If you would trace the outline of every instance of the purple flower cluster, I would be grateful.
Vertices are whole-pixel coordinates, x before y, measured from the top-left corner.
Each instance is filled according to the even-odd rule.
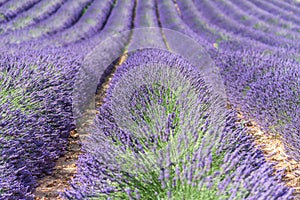
[[[23,54],[9,55],[1,54],[0,77],[0,160],[0,199],[33,199],[32,193],[36,185],[37,178],[50,173],[56,159],[64,153],[67,143],[67,139],[71,130],[75,128],[72,113],[71,95],[74,78],[79,66],[76,62],[75,56],[71,59],[65,56],[67,52],[61,51],[54,54],[46,50],[42,52],[30,51]]]
[[[2,43],[7,44],[18,44],[30,40],[51,34],[51,33],[61,31],[71,26],[80,18],[82,10],[86,5],[93,0],[80,0],[78,1],[74,1],[63,4],[56,14],[51,16],[45,20],[44,20],[39,23],[33,25],[26,28],[17,30],[12,34],[4,34],[0,39]]]
[[[12,0],[0,7],[0,23],[2,23],[8,21],[17,15],[18,15],[18,13],[29,8],[33,6],[40,1],[38,0],[34,0],[22,1]]]
[[[234,112],[228,112],[209,89],[195,68],[183,59],[165,51],[153,49],[148,49],[131,53],[126,61],[117,69],[109,89],[104,105],[99,108],[99,112],[90,130],[91,134],[83,147],[84,152],[79,159],[78,166],[78,173],[71,183],[72,188],[63,193],[66,199],[91,199],[95,198],[114,199],[175,199],[179,198],[194,199],[291,199],[293,190],[285,187],[280,181],[280,173],[273,175],[274,171],[270,164],[266,163],[261,151],[256,148],[252,139],[247,135],[244,127],[236,121]],[[128,106],[118,106],[123,103]]]
[[[14,31],[19,29],[24,28],[39,22],[40,21],[46,18],[57,10],[66,0],[54,0],[50,2],[42,1],[38,2],[35,6],[26,11],[19,14],[14,18],[13,19],[6,23],[1,24],[0,27],[1,33],[3,32],[4,33],[8,31]]]
[[[152,49],[137,50],[151,46],[176,52],[182,52],[181,56],[203,56],[182,41],[176,42],[172,30],[180,32],[206,48],[221,71],[229,101],[249,119],[254,120],[267,132],[279,134],[284,142],[287,153],[300,162],[300,138],[299,134],[300,110],[299,48],[300,28],[300,4],[293,0],[246,1],[242,0],[185,0],[50,0],[0,0],[0,65],[0,199],[32,199],[37,180],[45,174],[50,174],[56,158],[64,153],[69,131],[80,126],[74,118],[80,118],[93,102],[95,92],[113,70],[116,63],[111,62],[128,50],[130,56],[116,72],[108,89],[104,104],[99,111],[90,130],[92,134],[83,147],[84,152],[78,162],[78,174],[72,182],[72,188],[65,192],[64,197],[71,199],[91,199],[95,197],[112,199],[292,199],[292,189],[284,187],[280,180],[281,172],[275,174],[271,164],[266,163],[261,151],[256,148],[251,137],[247,135],[243,125],[237,121],[235,112],[226,110],[224,99],[217,95],[217,91],[209,87],[219,85],[211,83],[198,70],[211,67],[209,60],[204,58],[193,66],[182,57],[162,50]]]
[[[267,132],[280,135],[285,143],[286,152],[294,159],[300,161],[299,147],[300,136],[299,134],[300,128],[299,124],[300,120],[300,68],[300,64],[283,53],[271,55],[267,55],[263,52],[248,50],[235,52],[226,52],[218,54],[215,59],[217,64],[221,69],[229,97],[231,102],[238,108],[249,118],[253,119]]]

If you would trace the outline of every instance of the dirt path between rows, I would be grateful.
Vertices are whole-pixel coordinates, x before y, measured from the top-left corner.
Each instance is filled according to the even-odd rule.
[[[259,149],[261,149],[267,161],[275,164],[273,168],[280,171],[283,170],[284,174],[282,178],[286,186],[291,187],[295,189],[295,199],[298,200],[300,199],[300,163],[288,157],[287,153],[285,151],[284,145],[280,136],[274,136],[276,135],[271,133],[265,134],[261,129],[254,121],[255,120],[250,120],[250,122],[245,124],[249,131],[249,132],[253,137],[256,144]],[[245,120],[244,116],[239,112],[237,117],[241,120]],[[248,119],[244,121],[249,121]]]
[[[76,130],[72,130],[68,139],[68,143],[65,155],[59,158],[58,159],[51,175],[47,175],[38,181],[38,186],[35,191],[35,200],[52,200],[56,199],[59,200],[63,200],[59,196],[59,194],[69,187],[69,181],[73,178],[76,173],[76,164],[79,157],[81,153],[81,143],[83,140],[89,133],[82,133],[78,134]],[[93,121],[93,117],[98,113],[97,109],[103,104],[103,98],[105,97],[107,89],[116,69],[126,60],[128,54],[124,53],[120,58],[112,70],[110,75],[106,79],[99,89],[98,87],[97,93],[95,97],[95,110],[87,110],[85,114],[88,120],[86,122],[83,126],[87,128],[91,125]]]
[[[73,131],[72,131],[68,140],[68,146],[66,152],[64,156],[59,158],[56,162],[56,166],[55,166],[51,175],[46,176],[39,181],[39,186],[37,187],[35,192],[36,200],[61,199],[58,196],[60,192],[63,192],[66,187],[76,171],[76,162],[81,152],[81,147],[78,135]]]

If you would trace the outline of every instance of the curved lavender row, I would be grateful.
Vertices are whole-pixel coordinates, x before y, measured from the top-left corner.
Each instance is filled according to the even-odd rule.
[[[157,153],[154,160],[133,152],[130,158],[116,159],[122,155],[128,155],[128,151],[124,149],[126,147],[116,147],[113,142],[108,140],[109,135],[103,133],[102,129],[113,129],[114,127],[110,121],[108,126],[100,120],[96,120],[95,126],[102,127],[94,130],[91,140],[85,144],[85,154],[80,157],[78,167],[78,175],[71,184],[73,189],[65,192],[65,199],[88,199],[109,197],[112,199],[128,199],[132,198],[141,199],[178,199],[182,198],[189,199],[201,199],[205,200],[210,198],[219,199],[275,199],[279,200],[292,199],[292,190],[285,187],[278,181],[279,177],[269,175],[273,173],[272,166],[265,162],[263,155],[254,145],[252,140],[239,125],[234,123],[227,125],[227,130],[222,137],[231,136],[227,138],[230,141],[225,149],[211,145],[204,150],[200,147],[194,148],[190,156],[181,160],[182,163],[177,163],[175,159],[169,159],[171,151]],[[178,154],[185,154],[185,150],[189,148],[197,142],[205,144],[206,140],[201,140],[196,136],[193,138],[185,140],[186,144],[174,149]],[[106,119],[111,116],[105,114],[100,117]],[[219,138],[216,142],[223,143],[226,141]],[[130,165],[129,169],[122,170],[125,165]],[[157,163],[156,167],[151,166],[147,163]],[[112,134],[119,130],[111,130]],[[218,153],[213,154],[215,148]],[[180,143],[183,138],[176,142]],[[128,139],[124,136],[124,140]]]
[[[139,1],[137,5],[137,16],[135,22],[135,27],[139,28],[146,27],[158,27],[159,25],[158,20],[156,14],[155,4],[155,0],[151,0],[147,2],[145,1]]]
[[[218,35],[214,36],[215,32],[214,30],[208,30],[212,28],[206,26],[208,25],[204,25],[204,27],[198,29],[198,31],[194,29],[197,25],[202,26],[201,23],[197,22],[194,24],[190,21],[191,23],[187,22],[181,15],[182,18],[180,18],[179,14],[176,10],[175,6],[173,1],[167,0],[163,0],[161,1],[156,1],[156,9],[158,10],[159,18],[161,23],[161,27],[177,31],[182,33],[192,38],[200,44],[204,46],[209,50],[213,50],[214,44],[210,43],[214,41],[219,37]],[[234,41],[230,40],[232,41],[227,41],[223,43],[221,42],[220,46],[225,46],[228,48],[235,48],[239,49],[243,46],[251,45],[249,46],[257,46],[252,43],[249,45],[249,41],[244,43],[238,41]],[[211,31],[213,36],[208,35],[203,32],[203,28],[210,33]],[[188,1],[179,1],[178,4],[183,3],[191,3]],[[166,40],[173,37],[167,36],[169,34],[165,34]],[[190,12],[193,12],[194,7],[189,7],[191,8]],[[221,38],[222,37],[227,37],[222,34]]]
[[[92,199],[96,198],[109,199],[218,199],[292,199],[292,190],[285,187],[280,183],[278,175],[272,176],[273,171],[271,165],[265,162],[262,152],[255,148],[253,141],[246,133],[244,128],[232,117],[236,113],[228,113],[218,105],[218,101],[212,96],[200,75],[190,64],[178,61],[174,55],[161,50],[143,50],[138,53],[130,55],[129,59],[118,68],[110,86],[106,102],[99,110],[99,114],[95,120],[90,138],[84,145],[85,154],[81,155],[78,164],[78,173],[71,183],[72,188],[63,193],[65,199]],[[132,111],[130,115],[122,116],[113,114],[113,100],[119,86],[126,87],[122,84],[122,80],[129,81],[127,94],[132,95],[132,100],[128,107]],[[139,88],[130,88],[131,85],[141,84],[130,75],[136,70],[144,72],[139,75],[147,79],[151,78],[163,80],[162,84],[145,83]],[[172,72],[183,78],[182,89],[173,87],[174,80],[168,78]],[[123,130],[116,121],[120,117],[134,120]],[[226,127],[212,130],[210,125],[215,122],[210,120],[225,121]],[[151,52],[160,51],[161,57],[151,57]],[[220,113],[219,117],[212,117],[210,113]],[[166,58],[172,60],[168,57],[173,56],[173,62],[169,63]],[[161,78],[157,77],[158,70],[163,74]],[[193,91],[199,92],[194,95]],[[145,57],[144,62],[140,62]]]
[[[188,27],[184,24],[178,16],[177,12],[174,5],[172,1],[169,1],[166,0],[162,1],[156,1],[156,6],[159,13],[159,17],[162,27],[181,32],[193,38],[200,40],[197,34],[196,34]]]
[[[266,55],[260,52],[248,50],[239,52],[227,52],[220,54],[215,57],[216,63],[221,69],[225,82],[228,94],[231,98],[231,101],[248,117],[253,119],[268,132],[279,134],[282,138],[286,149],[287,154],[296,160],[300,160],[299,144],[300,138],[299,134],[300,106],[300,93],[299,64],[293,60],[282,54]]]
[[[295,24],[290,21],[282,22],[282,18],[276,15],[275,16],[275,22],[271,20],[265,21],[261,20],[257,21],[251,29],[253,29],[257,31],[262,31],[265,33],[267,33],[266,36],[271,37],[272,35],[280,40],[285,43],[298,41],[300,35],[299,32],[300,26],[297,24]],[[249,16],[244,15],[245,19],[246,17],[248,22],[251,19],[247,18]],[[240,9],[236,8],[235,10],[236,12]],[[256,18],[255,13],[254,16]],[[236,5],[239,6],[239,4]],[[219,5],[221,4],[216,4]]]
[[[294,4],[292,5],[283,1],[273,0],[269,1],[271,3],[275,6],[279,7],[287,11],[288,12],[292,12],[297,14],[298,11],[299,13],[299,10],[297,10],[297,4]],[[298,7],[299,9],[299,4]]]
[[[185,20],[186,10],[188,10],[191,12],[195,12],[196,10],[196,8],[190,3],[192,2],[183,2],[179,1],[178,4],[179,10],[180,8],[181,17],[190,27],[197,26],[201,31],[195,33],[212,43],[216,41],[216,40],[220,40],[226,38],[226,34],[225,34],[220,31],[219,31],[209,24],[202,23],[202,20],[196,21],[198,22],[191,20]],[[199,16],[200,20],[202,17]]]
[[[259,7],[260,7],[270,13],[273,13],[280,16],[280,18],[282,18],[286,20],[294,23],[298,25],[300,25],[300,20],[296,17],[290,13],[289,13],[282,9],[278,7],[273,5],[266,2],[263,2],[254,0],[254,1],[249,2]],[[297,12],[296,15],[298,15]]]
[[[218,28],[207,23],[203,22],[203,16],[199,15],[199,14],[193,3],[189,1],[178,1],[178,6],[182,15],[181,16],[182,20],[196,33],[203,38],[211,43],[219,43],[217,42],[222,41],[229,40],[230,36],[225,32],[220,31]],[[237,46],[239,46],[238,43]]]
[[[97,90],[114,68],[114,64],[112,64],[117,58],[124,54],[124,52],[130,41],[132,24],[135,8],[135,2],[130,0],[117,1],[117,2],[105,26],[101,32],[84,41],[80,42],[69,47],[72,51],[73,47],[79,52],[90,52],[86,55],[82,65],[76,78],[75,89],[73,96],[73,111],[76,118],[76,124],[78,132],[82,135],[86,133],[84,123],[95,116],[89,116],[88,111],[91,110],[95,110],[95,94]]]
[[[87,9],[85,14],[79,20],[75,25],[55,35],[48,37],[44,38],[45,42],[52,43],[56,43],[61,45],[76,42],[83,39],[87,39],[104,28],[106,22],[113,8],[113,3],[114,5],[115,0],[109,0],[105,1],[94,1]]]
[[[299,8],[300,4],[297,0],[285,0],[283,1],[293,6],[298,6]]]
[[[81,17],[82,11],[86,5],[93,0],[74,0],[64,4],[60,8],[56,13],[45,20],[31,27],[31,25],[25,29],[16,31],[12,34],[5,34],[0,37],[1,43],[8,44],[14,43],[18,44],[23,42],[44,36],[64,29],[71,26]]]
[[[78,64],[79,58],[65,51],[59,52],[56,49],[54,55],[50,50],[41,52],[32,51],[17,55],[2,56],[0,70],[0,95],[1,99],[0,106],[0,138],[1,142],[0,151],[0,199],[33,199],[32,193],[36,185],[36,180],[45,174],[51,173],[55,160],[64,153],[67,144],[67,140],[70,130],[74,129],[74,120],[72,114],[71,97],[75,73],[79,67]],[[72,59],[66,57],[67,53]]]
[[[279,18],[274,15],[273,14],[266,11],[259,7],[257,7],[249,2],[248,1],[230,0],[233,4],[237,5],[239,8],[243,10],[243,12],[247,13],[247,15],[254,15],[260,19],[267,22],[267,23],[274,24],[279,24],[277,25],[283,28],[288,27],[290,27],[295,31],[297,31],[299,30],[298,25],[295,24],[281,18]]]
[[[135,8],[135,1],[125,0],[123,1],[117,1],[111,14],[108,19],[107,23],[103,29],[100,33],[93,36],[83,43],[89,44],[86,46],[96,46],[102,42],[107,39],[111,39],[114,35],[115,36],[119,37],[120,34],[130,30],[130,29],[135,28],[131,25],[133,25]],[[127,34],[129,33],[124,33]]]
[[[286,45],[295,43],[295,41],[291,41],[287,39],[276,37],[273,35],[268,34],[255,30],[251,30],[246,27],[241,26],[228,18],[227,16],[221,14],[220,11],[211,5],[211,2],[207,1],[202,1],[198,0],[198,1],[194,0],[196,6],[203,15],[208,21],[208,23],[212,23],[221,28],[228,31],[233,32],[234,35],[240,35],[247,38],[252,39],[270,46],[281,47],[286,47]]]
[[[235,36],[231,33],[225,31],[221,31],[216,27],[209,25],[209,27],[207,22],[203,21],[203,17],[199,13],[192,2],[188,1],[178,1],[178,5],[181,10],[182,15],[180,21],[182,20],[185,25],[195,33],[199,36],[203,38],[202,40],[208,41],[212,44],[207,45],[209,49],[214,45],[216,45],[215,48],[223,48],[238,49],[246,47],[264,48],[266,49],[271,48],[263,44],[252,41],[246,38],[242,38],[238,36]],[[162,24],[166,25],[170,24],[170,20]],[[204,34],[204,30],[212,33],[208,34],[210,35]],[[175,7],[170,2],[168,7]],[[164,7],[164,10],[168,10],[169,8]],[[174,19],[179,17],[177,16],[173,16]],[[164,14],[163,12],[162,10],[162,14]],[[161,16],[164,17],[164,15]],[[208,36],[211,35],[213,36]]]
[[[144,48],[156,46],[156,48],[160,48],[165,49],[165,45],[164,43],[162,34],[160,29],[156,28],[153,28],[151,32],[150,33],[149,29],[144,29],[145,31],[144,32],[142,28],[141,30],[140,28],[159,27],[159,23],[156,14],[155,4],[155,0],[151,0],[147,1],[138,1],[136,11],[136,17],[134,23],[134,28],[131,42],[128,48],[130,52],[132,48],[133,49],[136,49],[135,45],[136,46],[140,48]]]
[[[236,5],[238,9],[241,9],[246,15],[247,16],[251,15],[256,17],[262,21],[265,21],[266,23],[280,27],[284,29],[290,29],[293,31],[297,32],[300,28],[299,26],[289,21],[287,21],[272,14],[267,12],[261,8],[256,7],[252,4],[246,1],[244,1],[232,2],[232,0],[229,2]]]
[[[97,83],[99,77],[106,77],[107,74],[111,67],[106,68],[111,62],[109,58],[113,60],[122,55],[124,49],[129,41],[130,32],[124,32],[125,31],[131,29],[132,12],[134,5],[131,0],[126,1],[118,1],[109,18],[103,30],[87,40],[82,41],[76,44],[71,44],[64,48],[75,53],[80,54],[92,51],[92,49],[95,53],[91,53],[86,57],[75,78],[76,79],[74,87],[75,89],[73,96],[73,112],[77,119],[80,119],[86,109],[85,107],[92,99],[97,88],[98,85],[90,82],[95,78],[95,83]],[[13,50],[16,46],[21,51],[29,49],[39,49],[42,47],[49,47],[41,40],[36,40],[34,43],[30,42],[22,47],[13,45]],[[80,129],[80,121],[77,121],[77,128]],[[97,64],[102,61],[102,67]],[[123,35],[119,35],[117,34],[123,32]],[[101,43],[101,45],[97,44]]]
[[[110,69],[106,68],[113,68],[110,64],[124,53],[124,51],[130,40],[131,29],[132,23],[133,18],[134,2],[130,0],[124,0],[122,1],[118,1],[114,7],[102,31],[87,40],[71,45],[68,48],[72,49],[73,47],[82,48],[78,51],[86,52],[90,52],[86,57],[80,72],[77,78],[78,83],[76,86],[80,92],[78,93],[78,97],[73,98],[78,100],[79,104],[86,104],[86,102],[91,100],[93,97],[97,88],[94,88],[95,84],[93,83],[98,83],[100,76],[104,79],[108,74]],[[82,93],[87,94],[82,96]],[[101,80],[99,84],[102,84]]]
[[[297,7],[299,7],[299,2],[292,5],[288,4],[283,1],[282,2],[278,1],[275,0],[275,1],[266,2],[268,6],[266,6],[272,8],[280,13],[286,15],[289,17],[295,18],[296,17],[300,15],[299,10],[297,10]],[[292,18],[288,18],[288,20],[292,21],[294,21],[290,19]],[[295,15],[293,16],[288,16],[290,15]]]
[[[114,36],[120,40],[122,40],[120,37],[120,33],[128,31],[132,28],[132,20],[133,16],[134,2],[126,0],[127,1],[117,1],[113,6],[111,11],[107,11],[109,15],[107,20],[102,24],[103,26],[99,32],[94,31],[89,33],[90,34],[89,38],[85,38],[79,37],[81,33],[76,31],[75,37],[68,41],[69,42],[64,41],[56,42],[59,37],[58,36],[64,33],[64,31],[68,32],[68,29],[66,29],[60,33],[56,35],[51,35],[47,37],[42,38],[38,38],[30,41],[24,42],[27,45],[33,46],[38,49],[42,48],[46,48],[49,46],[58,46],[56,47],[64,46],[65,48],[72,49],[80,54],[85,52],[89,52],[95,48],[97,48],[98,44],[107,40],[111,40]],[[104,3],[103,1],[98,3]],[[107,7],[110,4],[106,4]],[[112,48],[111,46],[106,48]],[[123,44],[124,46],[124,41],[122,41]],[[111,49],[107,51],[112,51]]]
[[[29,8],[37,3],[42,0],[28,0],[24,1],[16,0],[11,0],[3,6],[1,7],[0,8],[0,23],[4,23],[10,20],[20,13],[21,12]]]
[[[60,6],[66,2],[66,0],[54,0],[50,1],[44,0],[38,3],[33,7],[21,14],[20,14],[15,18],[7,23],[3,24],[0,24],[0,28],[2,34],[9,31],[13,31],[24,28],[28,26],[36,24],[50,16],[57,11],[60,7]]]
[[[10,0],[0,0],[0,6],[2,6]]]
[[[299,20],[296,18],[300,16],[299,10],[295,9],[297,8],[297,4],[292,5],[294,6],[287,5],[283,2],[273,1],[267,1],[260,5],[266,5],[267,8],[265,9],[269,10],[270,8],[270,12],[272,9],[276,15],[281,17],[284,15],[283,19],[284,18],[285,18],[290,21],[292,21],[298,24],[299,24]],[[299,5],[298,6],[299,8]]]
[[[245,12],[243,12],[234,4],[229,1],[218,1],[216,0],[211,2],[218,7],[220,11],[230,18],[235,21],[239,24],[243,24],[245,26],[249,29],[254,29],[259,30],[265,33],[272,34],[280,35],[280,36],[294,40],[299,39],[300,35],[298,31],[295,31],[296,27],[291,28],[291,27],[287,28],[287,27],[278,26],[277,24],[273,24],[263,21],[255,16],[256,15],[245,15]]]

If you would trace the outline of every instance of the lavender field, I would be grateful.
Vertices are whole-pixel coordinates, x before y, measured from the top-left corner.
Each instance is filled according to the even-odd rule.
[[[0,0],[0,200],[102,199],[155,200],[295,200],[300,199],[300,1],[294,0],[50,0]]]

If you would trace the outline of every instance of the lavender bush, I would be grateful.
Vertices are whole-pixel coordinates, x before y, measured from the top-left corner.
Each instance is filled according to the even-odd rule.
[[[46,1],[42,1],[38,3],[33,7],[32,7],[28,10],[23,12],[18,15],[13,19],[6,23],[0,25],[0,33],[4,33],[8,31],[13,31],[24,28],[39,22],[40,21],[45,19],[55,13],[66,0],[54,0],[50,2]]]
[[[91,130],[91,135],[83,147],[84,153],[79,159],[77,175],[71,184],[72,188],[64,193],[65,199],[210,199],[291,199],[292,190],[285,187],[280,182],[280,173],[272,176],[273,171],[270,164],[266,163],[262,153],[255,147],[251,137],[247,135],[242,125],[236,122],[235,113],[227,112],[218,99],[209,89],[195,68],[180,58],[160,50],[144,50],[132,54],[118,69],[115,74],[104,105],[100,108]],[[153,51],[158,51],[160,56],[148,59]],[[123,101],[128,107],[117,106]],[[145,81],[141,83],[137,76],[142,77]]]
[[[0,23],[2,23],[8,21],[17,15],[18,13],[23,11],[35,5],[40,0],[34,0],[22,1],[12,0],[10,1],[1,7],[0,8]]]
[[[0,151],[0,175],[1,173],[0,186],[1,190],[0,199],[31,199],[37,179],[45,174],[49,174],[54,165],[54,161],[64,153],[67,143],[67,138],[71,130],[75,128],[72,115],[71,96],[73,79],[78,67],[75,60],[64,58],[58,59],[62,52],[50,57],[50,51],[38,54],[33,51],[31,55],[28,51],[26,57],[23,55],[13,55],[1,56],[0,75],[0,112],[0,138],[1,142]],[[61,66],[69,65],[69,69]],[[41,59],[36,59],[37,54]],[[33,59],[31,56],[35,56],[34,61]]]
[[[299,63],[285,55],[281,53],[267,55],[263,52],[248,50],[237,52],[227,52],[220,54],[216,57],[217,63],[220,66],[231,101],[248,117],[254,119],[263,127],[265,131],[273,134],[277,134],[281,135],[287,151],[285,151],[295,159],[299,161],[299,132],[300,94]]]
[[[78,162],[78,174],[72,181],[71,188],[64,193],[66,199],[251,199],[291,199],[293,190],[284,186],[281,180],[281,172],[275,172],[270,164],[265,161],[263,154],[254,144],[243,125],[237,120],[235,111],[224,109],[228,101],[246,117],[257,122],[266,133],[275,133],[284,142],[286,151],[293,159],[300,160],[299,131],[300,112],[299,61],[299,3],[293,0],[247,1],[238,0],[218,1],[195,0],[191,1],[161,0],[138,1],[124,0],[69,0],[38,1],[0,0],[0,135],[0,199],[33,199],[37,180],[51,172],[57,158],[64,154],[69,131],[80,126],[74,119],[82,114],[93,102],[95,92],[113,70],[116,64],[110,61],[129,51],[129,57],[116,72],[108,89],[104,104],[99,111],[90,130],[91,136],[84,144],[83,153]],[[223,80],[218,76],[211,77],[211,72],[217,74],[218,70],[201,48],[195,48],[195,43],[204,46],[213,58],[222,73]],[[224,79],[229,99],[220,96],[221,92],[217,90]],[[175,31],[182,33],[187,37],[176,37]],[[170,53],[161,49],[166,49],[181,56]],[[138,50],[151,47],[162,48]],[[96,55],[90,51],[102,52]]]
[[[26,27],[28,28],[18,30],[12,34],[5,34],[0,37],[1,42],[5,44],[19,44],[25,41],[34,39],[56,32],[60,31],[73,25],[73,23],[77,21],[81,16],[82,11],[84,8],[91,0],[80,0],[78,1],[74,1],[63,4],[56,14],[51,16],[45,20],[32,26]]]

